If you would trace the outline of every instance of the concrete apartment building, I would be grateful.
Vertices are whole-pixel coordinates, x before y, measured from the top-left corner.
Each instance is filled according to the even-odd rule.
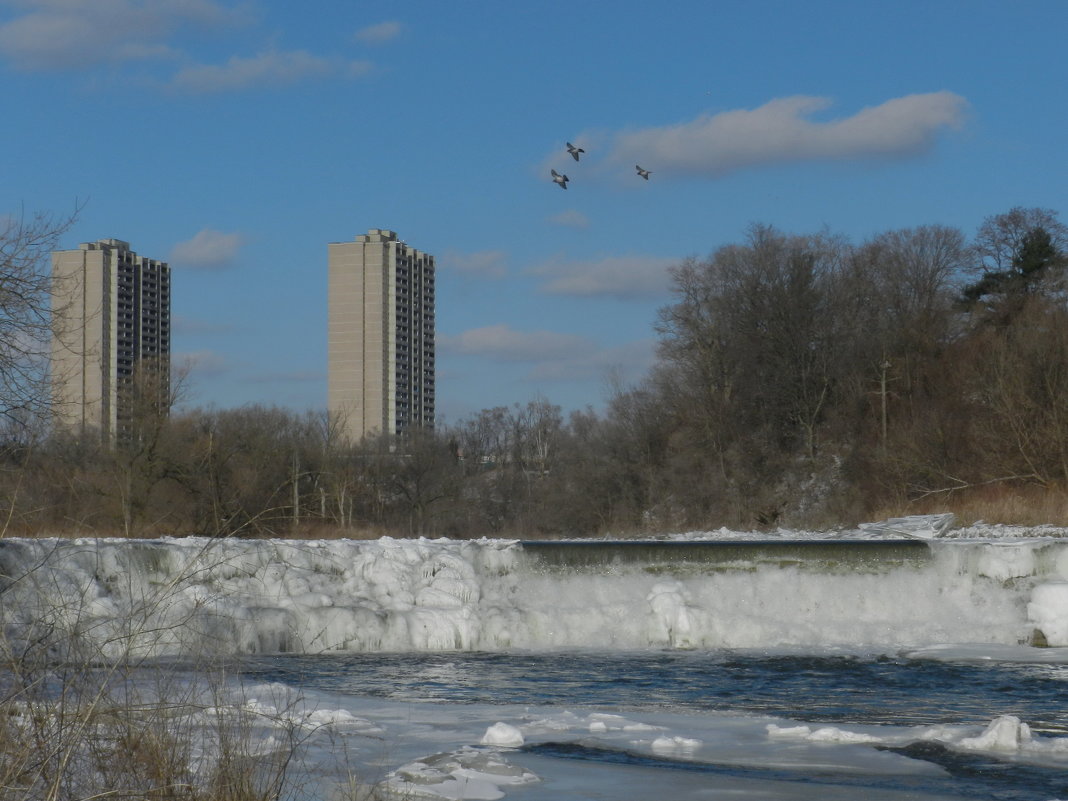
[[[98,429],[106,441],[112,441],[129,429],[134,403],[146,400],[164,405],[169,391],[170,346],[170,269],[166,263],[142,257],[131,250],[128,242],[116,239],[104,239],[52,254],[53,286],[52,393],[54,417],[59,424],[83,431]],[[145,378],[135,401],[131,386],[138,371]]]
[[[328,410],[339,419],[344,436],[353,443],[372,433],[400,435],[416,427],[433,428],[435,413],[435,276],[433,256],[405,245],[391,230],[371,229],[367,234],[355,236],[354,241],[328,244],[329,291],[328,312]]]

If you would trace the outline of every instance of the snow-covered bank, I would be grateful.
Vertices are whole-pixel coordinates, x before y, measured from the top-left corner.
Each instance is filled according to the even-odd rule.
[[[977,529],[968,540],[939,535],[925,538],[834,537],[685,535],[667,546],[585,541],[582,558],[568,556],[568,543],[540,546],[509,540],[379,540],[375,541],[0,539],[0,612],[9,642],[37,636],[44,630],[76,633],[112,657],[134,652],[155,655],[286,652],[546,649],[575,647],[616,649],[862,646],[919,647],[944,643],[1016,644],[1030,641],[1037,629],[1048,645],[1068,645],[1068,537],[982,537]]]

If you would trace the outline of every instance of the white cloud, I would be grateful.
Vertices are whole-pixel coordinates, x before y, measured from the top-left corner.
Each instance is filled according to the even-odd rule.
[[[240,22],[243,12],[211,0],[153,0],[147,3],[136,0],[38,0],[34,2],[9,2],[4,4],[30,9],[0,26],[0,56],[8,60],[17,68],[28,71],[84,68],[101,64],[175,57],[179,54],[166,42],[178,28],[189,25],[211,28]]]
[[[528,272],[545,280],[540,290],[548,294],[587,297],[610,297],[620,299],[655,298],[667,294],[670,284],[668,268],[679,261],[662,257],[640,256],[618,256],[589,261],[553,261],[531,268]]]
[[[353,35],[356,40],[366,44],[378,44],[387,42],[392,40],[399,36],[403,30],[403,24],[397,21],[385,21],[380,23],[368,26],[361,29]]]
[[[470,253],[462,253],[454,251],[449,251],[443,254],[436,262],[440,268],[460,274],[485,278],[503,278],[507,273],[507,255],[501,250],[487,250]]]
[[[169,261],[180,267],[211,269],[223,268],[231,265],[239,249],[244,243],[244,237],[239,233],[225,233],[206,227],[196,234],[192,239],[176,244],[170,254]]]
[[[583,213],[574,209],[570,209],[559,212],[549,218],[550,222],[557,225],[581,229],[585,229],[589,227],[590,223],[589,218]]]
[[[252,57],[233,56],[223,65],[194,65],[183,68],[173,77],[172,86],[180,90],[199,93],[234,91],[252,88],[290,85],[309,78],[335,76],[351,78],[359,77],[372,70],[372,64],[364,61],[320,57],[302,50],[284,51],[271,50]]]
[[[526,332],[518,331],[502,324],[469,330],[453,336],[437,336],[437,344],[440,349],[458,354],[479,356],[502,362],[536,362],[565,358],[580,353],[591,353],[594,349],[593,343],[583,337],[544,330]]]
[[[754,110],[733,110],[674,125],[617,133],[605,159],[616,166],[639,164],[657,174],[721,176],[732,171],[769,164],[805,161],[910,157],[930,150],[942,130],[962,126],[968,109],[967,100],[951,92],[943,91],[895,98],[864,109],[851,116],[822,122],[810,119],[815,114],[832,106],[829,98],[797,96],[774,99]]]

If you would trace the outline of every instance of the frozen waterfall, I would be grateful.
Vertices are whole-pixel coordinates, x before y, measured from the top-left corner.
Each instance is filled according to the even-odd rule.
[[[116,539],[0,539],[0,610],[8,647],[61,632],[109,657],[289,652],[556,649],[907,647],[951,643],[1068,645],[1068,540],[1052,538],[1017,541],[886,539],[694,539],[647,542],[580,541],[527,543],[513,540],[297,540],[180,539],[122,540]]]

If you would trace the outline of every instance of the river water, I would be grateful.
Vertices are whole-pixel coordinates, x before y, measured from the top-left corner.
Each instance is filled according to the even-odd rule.
[[[252,657],[238,663],[248,687],[313,704],[323,710],[344,710],[363,725],[346,737],[337,730],[309,751],[323,770],[343,752],[351,768],[370,781],[391,782],[399,794],[414,789],[428,797],[545,799],[930,798],[1047,800],[1068,797],[1068,649],[944,645],[908,653],[782,653],[735,651],[371,654]],[[464,753],[492,753],[514,768],[529,771],[538,780],[519,785],[477,783],[487,775],[462,764]],[[485,735],[501,723],[519,732],[523,740],[503,747]],[[423,784],[400,783],[399,776],[419,775]],[[452,768],[434,775],[429,767],[444,764]]]

